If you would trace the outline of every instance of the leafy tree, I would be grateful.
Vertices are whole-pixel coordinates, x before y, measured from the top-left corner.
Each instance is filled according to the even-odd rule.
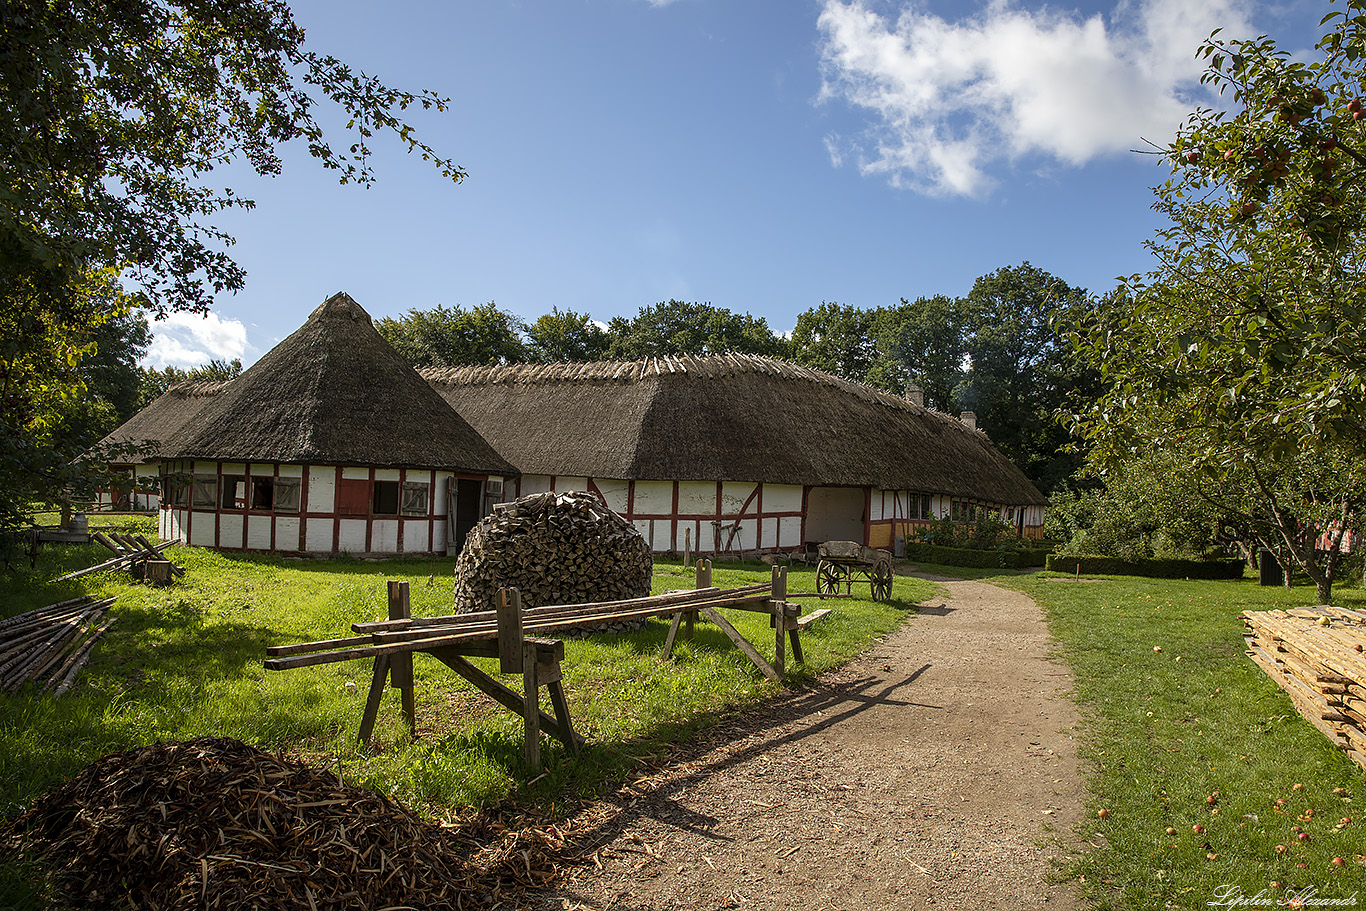
[[[206,364],[186,370],[170,365],[163,368],[142,368],[139,390],[139,409],[145,407],[175,384],[190,380],[201,380],[222,381],[234,379],[242,373],[243,367],[240,358],[235,358],[230,361],[215,359]]]
[[[526,352],[520,336],[523,325],[516,316],[499,308],[491,301],[470,310],[442,305],[428,311],[411,309],[400,318],[381,318],[375,322],[376,329],[408,362],[419,368],[515,363],[525,359]]]
[[[526,328],[528,341],[526,346],[527,360],[539,363],[574,362],[588,362],[605,359],[610,347],[610,336],[587,313],[579,314],[571,310],[561,311],[556,306],[550,314],[543,315]]]
[[[878,353],[873,328],[878,312],[832,302],[822,302],[821,306],[809,309],[799,314],[791,340],[792,356],[797,363],[857,382],[865,382]]]
[[[652,306],[642,307],[635,318],[615,317],[609,322],[610,356],[615,359],[632,360],[664,356],[699,356],[734,353],[779,356],[787,349],[784,341],[773,334],[764,319],[737,313],[707,303],[683,302],[672,299]]]
[[[877,311],[871,324],[878,352],[867,374],[867,383],[895,392],[902,392],[910,385],[918,386],[925,392],[925,405],[947,413],[954,410],[953,392],[964,382],[967,344],[961,304],[957,299],[936,295],[928,298],[922,297],[912,302],[902,297],[900,306]]]
[[[1204,490],[1230,492],[1228,508],[1313,578],[1324,602],[1330,597],[1336,551],[1312,546],[1322,533],[1335,536],[1359,522],[1360,483],[1355,467],[1366,452],[1366,289],[1363,264],[1366,199],[1360,176],[1366,172],[1366,110],[1361,99],[1366,58],[1366,2],[1351,0],[1322,20],[1330,27],[1311,62],[1296,61],[1268,38],[1225,42],[1216,35],[1200,50],[1209,63],[1204,79],[1231,100],[1231,111],[1196,110],[1165,154],[1174,176],[1157,191],[1156,208],[1172,222],[1150,245],[1159,266],[1148,276],[1135,276],[1087,322],[1080,344],[1105,377],[1106,393],[1080,423],[1103,463],[1116,464],[1158,441],[1179,449]]]
[[[954,392],[955,407],[976,412],[978,424],[1007,458],[1011,459],[1045,493],[1074,473],[1082,457],[1068,450],[1069,428],[1060,418],[1063,410],[1090,399],[1096,391],[1095,378],[1053,326],[1055,315],[1084,312],[1088,300],[1085,292],[1026,262],[1017,267],[1004,268],[978,279],[960,307],[969,364],[965,380]]]
[[[77,386],[54,392],[81,358],[95,352],[87,334],[123,311],[106,308],[109,269],[149,312],[205,311],[216,294],[242,288],[244,272],[224,251],[233,239],[211,224],[213,214],[231,207],[251,208],[251,200],[208,183],[215,166],[244,162],[261,176],[280,173],[279,146],[296,138],[344,183],[372,183],[371,142],[376,133],[389,133],[457,182],[465,173],[419,140],[398,114],[412,104],[443,110],[447,101],[429,92],[399,92],[331,57],[304,49],[304,34],[282,0],[143,0],[113,4],[84,0],[7,2],[0,32],[0,312],[0,428],[4,436],[0,528],[15,529],[30,498],[65,469],[67,456],[49,431],[58,419],[52,412]],[[356,141],[340,148],[331,145],[316,116],[320,104],[339,108]]]

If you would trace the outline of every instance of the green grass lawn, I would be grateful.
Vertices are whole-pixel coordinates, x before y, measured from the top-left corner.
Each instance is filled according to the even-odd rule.
[[[11,813],[44,789],[103,754],[149,743],[208,735],[226,736],[314,761],[337,763],[348,780],[379,789],[433,818],[512,797],[546,805],[599,792],[621,780],[642,755],[658,754],[689,732],[754,703],[775,690],[719,630],[703,622],[692,642],[679,642],[672,662],[659,658],[668,624],[656,619],[633,635],[602,635],[566,642],[565,683],[575,726],[589,741],[577,761],[549,738],[542,744],[546,775],[532,779],[524,766],[521,719],[484,697],[434,658],[417,656],[415,670],[419,737],[410,739],[393,690],[387,690],[372,744],[364,749],[355,742],[373,665],[365,660],[269,673],[262,668],[266,646],[350,635],[351,623],[386,616],[386,579],[408,580],[414,617],[450,613],[453,560],[313,561],[222,554],[198,548],[174,548],[167,554],[187,568],[184,580],[164,589],[134,584],[126,573],[109,572],[64,583],[47,581],[72,569],[94,564],[106,556],[99,547],[44,546],[38,566],[0,578],[0,618],[85,593],[119,597],[111,611],[117,619],[72,692],[58,699],[26,691],[0,698],[0,811]],[[894,628],[919,600],[933,596],[934,585],[898,576],[892,602],[845,600],[824,603],[835,611],[803,635],[806,667],[789,666],[789,684],[846,661],[874,638]],[[724,564],[714,571],[714,584],[732,586],[769,580],[770,568],[761,564]],[[773,649],[767,616],[732,610],[729,619],[763,652]],[[676,563],[657,560],[654,591],[693,587],[694,575]],[[789,592],[814,591],[814,571],[797,565],[789,571]],[[497,662],[480,661],[492,673]]]
[[[993,580],[1026,591],[1045,609],[1051,629],[1076,678],[1076,695],[1083,714],[1082,753],[1091,773],[1088,813],[1081,835],[1094,846],[1066,872],[1101,909],[1204,908],[1225,890],[1252,900],[1265,890],[1266,905],[1293,897],[1366,901],[1366,828],[1366,774],[1298,715],[1282,691],[1245,654],[1239,612],[1315,604],[1314,587],[1262,588],[1254,582],[1193,582],[1117,577],[1081,581],[1025,575],[997,576]],[[1359,590],[1338,589],[1334,600],[1344,607],[1366,608],[1366,596]],[[1308,841],[1298,840],[1296,827],[1308,834]]]

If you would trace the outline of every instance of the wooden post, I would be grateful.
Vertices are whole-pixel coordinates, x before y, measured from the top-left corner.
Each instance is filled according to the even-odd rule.
[[[390,661],[390,678],[391,686],[400,690],[403,713],[409,728],[410,736],[415,736],[416,731],[413,658],[411,651],[392,654]],[[389,580],[388,585],[388,614],[390,620],[411,620],[409,582]]]
[[[690,564],[691,540],[691,527],[685,528],[684,545],[684,569],[688,568]]]
[[[695,588],[708,588],[712,586],[712,563],[709,558],[698,562]],[[695,611],[686,613],[685,640],[692,642],[694,635],[694,623],[697,613]]]
[[[367,703],[363,715],[358,738],[362,744],[368,745],[373,731],[383,693],[385,680],[390,670],[390,657],[386,655],[380,655],[375,658],[372,680],[367,699]]]
[[[524,671],[522,606],[519,589],[513,588],[504,588],[499,590],[497,609],[497,620],[500,668],[500,672],[506,674],[518,673]]]
[[[780,677],[784,674],[786,632],[786,605],[785,600],[787,592],[786,575],[786,567],[776,566],[772,566],[771,581],[771,594],[770,606],[772,610],[771,617],[775,631],[775,656],[774,667]]]
[[[533,773],[539,772],[541,767],[539,746],[540,726],[539,687],[536,642],[523,641],[521,651],[524,688],[523,703],[525,755],[529,770]],[[500,652],[502,652],[501,641],[500,635]]]

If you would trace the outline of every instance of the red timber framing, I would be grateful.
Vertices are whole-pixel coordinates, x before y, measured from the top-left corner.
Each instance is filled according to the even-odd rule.
[[[321,548],[308,549],[309,525],[313,522],[317,540],[317,522],[329,523],[330,553],[342,552],[342,521],[364,521],[363,552],[426,555],[438,555],[446,553],[444,525],[450,518],[441,510],[447,501],[440,483],[461,478],[485,482],[486,476],[425,469],[378,469],[371,467],[322,465],[285,466],[274,464],[197,460],[167,463],[165,477],[168,484],[177,477],[191,488],[178,495],[161,499],[163,538],[173,534],[186,542],[226,550],[244,550],[292,553],[328,553]],[[282,509],[257,507],[253,481],[271,478],[272,498],[282,478],[299,481],[299,499],[296,510]],[[376,480],[396,482],[399,500],[395,513],[374,513],[374,492]],[[331,475],[333,487],[331,511],[310,510],[310,489],[319,476]],[[424,514],[403,511],[404,484],[424,484],[428,490]],[[213,505],[194,505],[193,477],[215,479]],[[344,514],[340,501],[344,483],[359,486],[361,508]],[[394,522],[392,548],[377,549],[377,523]],[[225,506],[225,484],[242,483],[242,507]],[[425,530],[426,546],[416,550],[406,550],[409,535]],[[212,521],[212,543],[206,540],[201,524]],[[259,533],[262,523],[268,523],[268,538]],[[254,518],[258,534],[252,535]]]
[[[745,551],[797,551],[803,548],[805,489],[799,502],[796,496],[797,485],[772,485],[754,482],[625,481],[596,478],[553,476],[548,478],[549,491],[586,489],[641,529],[655,552],[684,551],[686,529],[692,529],[691,546],[693,553],[721,553]],[[669,485],[669,511],[641,507],[640,485],[653,486],[653,502],[661,501],[660,486]],[[539,485],[527,485],[525,476],[516,480],[517,497],[547,489]],[[714,491],[706,494],[708,509],[695,509],[704,487]],[[738,508],[725,506],[728,498],[733,502],[742,495]],[[687,485],[690,500],[680,495]],[[700,536],[706,536],[705,546],[699,547]]]

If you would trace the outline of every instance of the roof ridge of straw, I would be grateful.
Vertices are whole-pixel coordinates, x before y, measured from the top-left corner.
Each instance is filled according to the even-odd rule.
[[[632,361],[561,362],[548,364],[516,364],[421,368],[419,372],[430,384],[446,386],[474,386],[497,383],[512,385],[536,385],[548,383],[631,382],[669,375],[707,379],[751,373],[764,374],[830,386],[857,396],[865,401],[959,423],[957,418],[928,407],[914,404],[902,396],[791,361],[746,353],[713,355],[654,356]]]

